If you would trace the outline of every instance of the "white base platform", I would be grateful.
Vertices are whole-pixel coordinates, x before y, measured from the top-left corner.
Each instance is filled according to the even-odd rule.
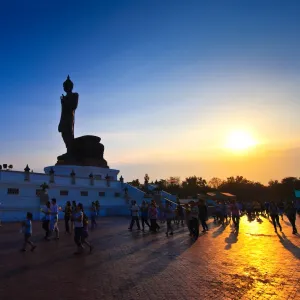
[[[52,167],[55,173],[54,174],[58,176],[70,176],[73,170],[74,171],[76,175],[76,177],[81,177],[88,178],[91,173],[95,176],[93,177],[99,179],[105,179],[106,175],[110,176],[111,180],[117,180],[117,176],[119,172],[119,170],[104,168],[88,166],[75,166],[60,165],[56,166],[49,166],[44,168],[44,172],[48,175]]]

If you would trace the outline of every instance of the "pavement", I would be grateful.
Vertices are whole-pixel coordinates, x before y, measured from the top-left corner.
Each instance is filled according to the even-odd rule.
[[[26,299],[37,300],[56,300],[135,299],[156,300],[171,299],[175,300],[189,299],[300,299],[300,235],[293,235],[291,227],[286,220],[282,221],[283,232],[276,234],[269,220],[264,217],[259,221],[249,222],[244,216],[241,220],[239,235],[234,234],[230,224],[225,228],[220,227],[211,220],[209,224],[209,232],[201,235],[195,243],[189,238],[187,228],[179,226],[172,237],[165,237],[165,223],[158,234],[144,233],[135,230],[128,232],[129,218],[101,218],[98,222],[98,228],[90,234],[90,239],[95,247],[93,254],[73,255],[75,248],[73,237],[62,232],[64,223],[60,222],[61,236],[59,241],[43,242],[43,233],[40,222],[34,223],[33,241],[38,244],[35,252],[20,253],[23,235],[19,233],[20,224],[3,224],[0,228],[0,300]],[[300,218],[297,216],[297,225],[300,232]]]

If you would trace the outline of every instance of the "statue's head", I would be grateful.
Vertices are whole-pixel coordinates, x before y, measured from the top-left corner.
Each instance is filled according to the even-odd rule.
[[[70,92],[72,92],[73,88],[73,83],[70,79],[69,74],[66,80],[63,84],[64,91],[67,93]]]

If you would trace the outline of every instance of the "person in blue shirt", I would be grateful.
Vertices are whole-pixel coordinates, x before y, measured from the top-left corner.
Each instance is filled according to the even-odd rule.
[[[22,226],[24,235],[24,244],[22,249],[20,250],[25,253],[27,244],[31,245],[31,251],[34,251],[35,247],[36,249],[36,245],[34,245],[30,239],[31,239],[32,233],[32,220],[33,216],[32,213],[28,212],[27,213],[26,220],[22,222]]]

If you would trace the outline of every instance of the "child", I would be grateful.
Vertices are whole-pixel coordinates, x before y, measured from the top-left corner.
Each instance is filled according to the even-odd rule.
[[[31,246],[31,251],[33,252],[36,247],[37,246],[33,244],[30,239],[32,235],[32,220],[33,216],[32,213],[28,212],[27,213],[26,220],[22,222],[23,231],[24,235],[24,244],[22,249],[20,250],[25,253],[27,244],[30,244]]]
[[[82,240],[82,244],[86,244],[90,249],[90,253],[91,253],[93,249],[92,245],[88,242],[88,239],[87,241],[89,235],[88,232],[88,218],[84,212],[83,215],[83,231]]]

